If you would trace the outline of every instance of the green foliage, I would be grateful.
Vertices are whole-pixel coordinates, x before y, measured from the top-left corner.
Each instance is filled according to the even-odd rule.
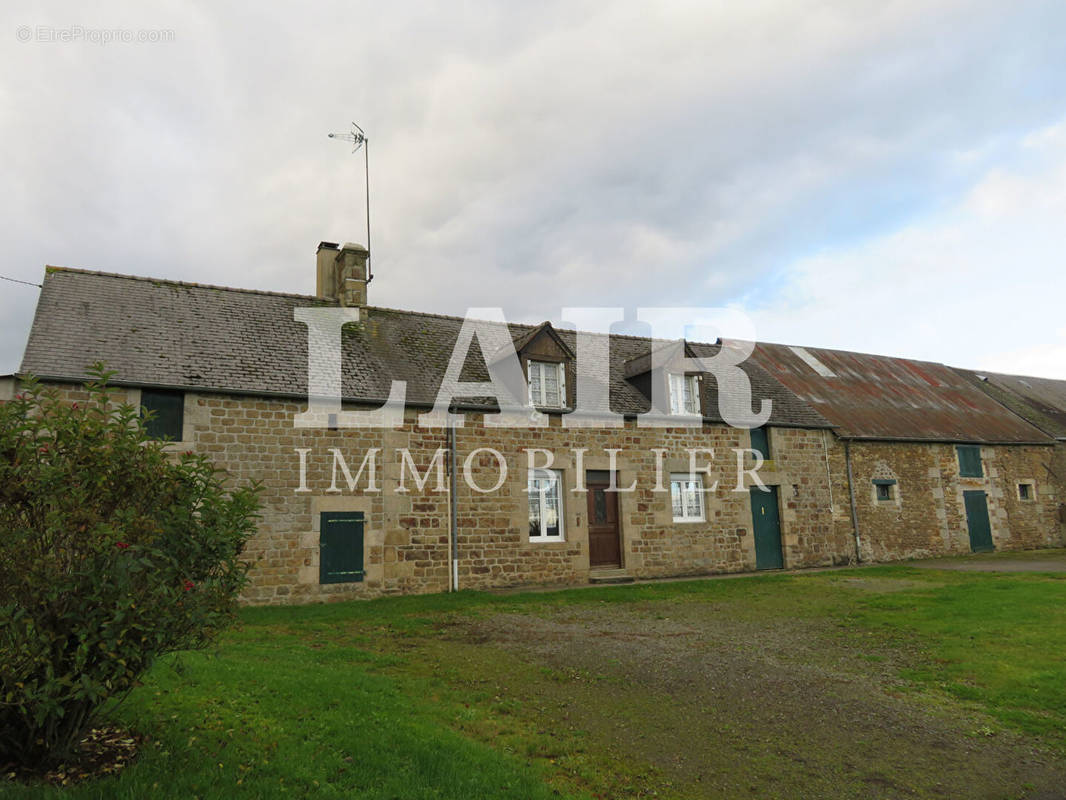
[[[257,487],[226,489],[224,475],[201,456],[167,454],[163,443],[149,440],[137,407],[113,402],[106,383],[111,374],[96,364],[86,403],[70,403],[31,379],[15,399],[0,406],[0,763],[12,761],[27,765],[47,765],[65,758],[109,703],[121,700],[162,653],[205,647],[231,619],[249,566],[239,558],[246,541],[255,529]]]

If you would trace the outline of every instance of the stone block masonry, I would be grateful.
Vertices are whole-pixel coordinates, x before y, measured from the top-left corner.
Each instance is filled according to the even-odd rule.
[[[618,429],[563,428],[555,415],[546,428],[508,429],[486,427],[481,416],[471,413],[456,434],[459,473],[457,499],[459,588],[475,589],[587,582],[590,570],[587,496],[577,489],[583,471],[617,469],[618,496],[622,569],[636,577],[646,578],[734,572],[756,569],[749,474],[738,490],[735,450],[750,447],[748,431],[709,422],[698,428],[639,428],[631,420]],[[385,595],[447,591],[450,587],[450,496],[447,483],[447,431],[421,427],[410,409],[401,429],[295,429],[292,420],[305,404],[292,400],[187,392],[182,440],[169,447],[206,454],[236,482],[261,482],[262,521],[246,552],[254,565],[244,601],[255,604],[303,603]],[[962,492],[975,488],[986,492],[993,540],[999,550],[1062,546],[1064,525],[1058,520],[1064,489],[1056,477],[1066,474],[1066,447],[1032,446],[982,446],[983,478],[961,478],[953,444],[852,441],[850,448],[863,561],[879,561],[970,552]],[[769,428],[770,459],[758,473],[765,484],[778,487],[782,555],[786,569],[853,563],[856,555],[843,443],[826,429]],[[320,514],[331,511],[362,512],[365,575],[358,583],[320,583]],[[558,541],[530,541],[527,485],[528,449],[550,450],[562,479],[563,537]],[[689,450],[714,449],[715,458],[697,453],[697,467],[711,467],[704,479],[704,520],[697,522],[674,522],[669,487],[669,473],[689,472]],[[367,454],[376,449],[374,491],[369,491],[369,467],[350,491],[334,453],[341,454],[354,477]],[[139,403],[139,389],[116,389],[118,399]],[[68,400],[84,400],[84,390],[63,385]],[[875,481],[892,482],[889,497],[879,496]],[[422,490],[414,484],[412,467],[427,480]],[[437,466],[442,450],[444,483],[438,485]],[[655,491],[659,464],[666,491]],[[1034,487],[1029,498],[1020,495],[1021,482]],[[506,461],[506,476],[491,449]]]
[[[1027,445],[981,446],[982,478],[961,477],[955,445],[943,443],[899,443],[856,441],[850,443],[858,523],[863,561],[888,561],[971,552],[963,495],[964,491],[985,491],[993,542],[998,551],[1063,546],[1063,527],[1056,523],[1056,509],[1062,489],[1046,476],[1055,452],[1051,446]],[[830,454],[835,490],[847,504],[847,478],[843,442],[835,441]],[[875,481],[891,481],[888,499],[879,498]],[[1019,495],[1018,483],[1033,485],[1033,497],[1024,501]],[[851,531],[851,518],[836,514],[837,526]]]

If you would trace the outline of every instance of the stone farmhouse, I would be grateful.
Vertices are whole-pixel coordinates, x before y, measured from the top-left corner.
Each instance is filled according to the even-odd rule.
[[[264,485],[261,526],[247,553],[254,562],[248,603],[292,603],[394,594],[807,567],[966,552],[1062,546],[1066,529],[1066,382],[974,374],[911,360],[761,343],[741,366],[756,398],[772,400],[771,417],[757,429],[732,427],[722,420],[715,375],[687,372],[683,358],[711,357],[729,342],[681,343],[677,359],[655,366],[657,342],[637,336],[599,335],[605,356],[597,371],[616,424],[569,425],[565,419],[576,406],[578,334],[548,324],[507,326],[528,390],[527,403],[547,417],[546,426],[494,427],[486,422],[497,408],[492,397],[463,397],[453,407],[465,424],[449,428],[427,426],[419,417],[432,407],[464,324],[461,318],[376,307],[367,303],[366,250],[322,242],[316,256],[317,296],[269,293],[54,267],[47,268],[21,371],[5,381],[9,397],[21,376],[32,374],[77,399],[89,364],[101,360],[116,372],[113,383],[128,402],[154,412],[148,427],[175,450],[205,453],[238,481],[258,480]],[[396,380],[407,383],[402,419],[387,427],[346,427],[335,413],[313,428],[293,424],[308,406],[309,334],[298,309],[357,308],[358,320],[342,327],[340,392],[344,410],[378,408]],[[473,344],[463,366],[464,379],[485,381],[494,357]],[[638,423],[665,396],[662,414],[698,414],[694,427]]]

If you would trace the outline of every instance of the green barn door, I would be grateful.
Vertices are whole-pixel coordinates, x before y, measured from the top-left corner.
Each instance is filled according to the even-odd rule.
[[[320,519],[320,584],[362,581],[364,576],[363,549],[364,527],[364,512],[322,512]]]
[[[992,540],[986,495],[985,491],[964,491],[964,503],[966,512],[971,548],[972,552],[994,551],[994,545]]]
[[[756,558],[756,569],[783,569],[783,561],[778,503],[777,486],[771,486],[764,490],[757,487],[751,487],[750,491]]]

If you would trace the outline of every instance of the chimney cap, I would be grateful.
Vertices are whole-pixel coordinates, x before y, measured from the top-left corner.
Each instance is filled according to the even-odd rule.
[[[364,253],[368,252],[367,248],[362,245],[358,243],[346,242],[340,249],[343,251],[355,251]]]
[[[336,250],[340,248],[337,243],[326,241],[321,241],[318,246],[317,250],[327,249]]]

